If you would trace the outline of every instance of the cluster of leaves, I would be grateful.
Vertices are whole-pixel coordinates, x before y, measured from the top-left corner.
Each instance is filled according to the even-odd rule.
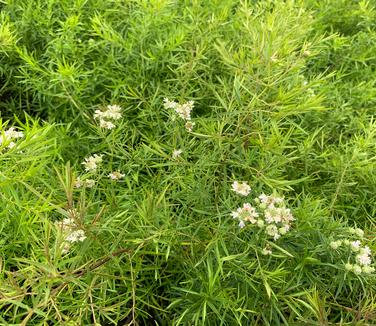
[[[358,276],[348,272],[330,248],[330,242],[346,233],[348,225],[364,228],[369,247],[375,253],[375,176],[376,128],[371,109],[374,104],[374,68],[375,9],[366,1],[268,1],[209,0],[205,1],[73,1],[9,0],[1,4],[0,25],[0,105],[2,119],[11,119],[26,135],[15,147],[0,152],[0,230],[2,245],[0,249],[0,323],[28,325],[53,324],[79,325],[170,324],[289,325],[343,323],[364,324],[376,318],[375,276]],[[283,192],[295,218],[293,230],[277,241],[261,239],[247,227],[240,230],[229,214],[237,201],[230,187],[234,180],[248,180],[254,194]],[[120,171],[126,176],[116,183],[99,169],[94,188],[74,188],[74,180],[83,173],[82,160],[92,154],[103,154],[104,171]],[[80,227],[88,238],[73,245],[68,254],[62,253],[55,222],[69,216],[71,209],[78,211]],[[195,126],[191,134],[162,107],[165,96],[181,103],[194,99],[192,115]],[[102,130],[92,116],[97,108],[115,103],[122,106],[122,118],[112,130]],[[261,254],[266,244],[273,250],[271,256]],[[171,157],[175,149],[182,149],[179,158]]]

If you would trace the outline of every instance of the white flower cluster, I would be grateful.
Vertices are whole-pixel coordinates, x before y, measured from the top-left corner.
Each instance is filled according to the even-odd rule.
[[[237,181],[234,181],[232,185],[232,190],[237,193],[244,196],[248,196],[251,190],[250,186],[246,183],[248,182],[243,182],[241,183]]]
[[[174,101],[170,101],[168,98],[164,98],[164,105],[165,109],[173,109],[178,116],[185,121],[186,121],[185,126],[185,127],[187,131],[192,132],[195,123],[191,121],[191,110],[192,112],[194,106],[194,102],[193,101],[189,101],[183,104],[180,104]]]
[[[107,176],[111,179],[114,180],[118,180],[124,177],[125,175],[117,171],[111,173]]]
[[[265,229],[265,233],[270,236],[275,240],[279,239],[281,236],[286,234],[291,228],[291,224],[295,219],[292,214],[290,209],[286,207],[285,202],[283,197],[279,197],[273,194],[268,196],[262,193],[258,198],[255,198],[255,201],[258,206],[261,213],[264,218],[260,224],[264,223],[266,225]]]
[[[14,147],[17,144],[13,141],[12,140],[14,139],[21,138],[24,136],[23,132],[19,131],[18,131],[13,127],[11,127],[7,130],[6,130],[0,134],[0,145],[1,147],[4,143],[6,146],[6,148],[10,149]]]
[[[64,221],[59,221],[55,222],[56,227],[62,232],[63,237],[64,241],[63,246],[63,253],[67,253],[68,252],[70,248],[72,243],[85,241],[86,237],[85,232],[82,230],[77,228],[77,227],[73,218],[66,218],[62,220]]]
[[[271,251],[270,245],[268,245],[262,249],[261,253],[266,256],[269,255],[273,254],[272,253],[272,249]]]
[[[94,114],[94,119],[99,119],[99,124],[101,128],[107,129],[111,129],[115,128],[115,125],[111,120],[115,121],[121,119],[122,115],[121,112],[122,108],[118,105],[107,105],[106,110],[102,111],[103,110],[96,110]]]
[[[348,255],[347,261],[348,261],[345,265],[345,269],[359,275],[363,273],[368,274],[375,272],[375,268],[371,266],[372,261],[371,258],[371,249],[367,246],[362,246],[361,240],[345,239],[341,239],[334,241],[330,242],[331,249],[336,250],[343,249],[347,251]],[[358,228],[357,229],[351,228],[347,231],[353,236],[356,236],[362,238],[364,234],[364,231]]]
[[[86,171],[95,172],[98,166],[97,165],[103,162],[102,155],[93,154],[95,155],[86,158],[85,157],[84,162],[81,163],[85,166],[85,169]]]
[[[245,227],[245,222],[249,222],[252,224],[259,224],[259,220],[257,219],[259,215],[255,208],[250,205],[249,203],[244,203],[243,207],[239,207],[237,210],[232,212],[231,214],[234,219],[239,219],[240,222],[239,225],[241,228]]]
[[[87,179],[83,180],[79,177],[78,176],[74,182],[74,187],[77,188],[83,188],[81,187],[92,188],[95,184],[95,180],[91,179]]]
[[[82,163],[85,167],[85,170],[89,172],[96,172],[98,165],[102,163],[103,159],[102,158],[103,155],[99,155],[95,154],[93,156],[87,157],[86,157]],[[75,188],[79,188],[83,187],[92,188],[95,184],[95,180],[91,179],[85,179],[83,180],[79,177],[77,177],[74,183]],[[114,171],[107,175],[112,180],[119,180],[125,177],[125,175],[118,171]]]
[[[291,222],[295,220],[289,208],[286,208],[284,200],[282,197],[278,197],[274,195],[269,195],[261,194],[259,197],[254,199],[257,207],[253,207],[250,203],[246,203],[241,207],[231,213],[232,217],[239,220],[239,227],[244,228],[247,222],[258,227],[258,228],[263,229],[266,234],[276,240],[289,231],[291,227]],[[250,192],[250,188],[246,182],[240,183],[235,181],[232,186],[232,190],[246,197]]]
[[[176,160],[177,159],[180,157],[183,152],[181,149],[175,149],[174,151],[173,149],[172,158],[172,159]]]

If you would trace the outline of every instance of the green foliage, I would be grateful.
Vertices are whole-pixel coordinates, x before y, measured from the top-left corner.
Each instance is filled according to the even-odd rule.
[[[0,325],[295,325],[365,325],[376,319],[375,274],[356,274],[345,270],[350,256],[330,247],[331,242],[340,239],[357,240],[349,231],[349,226],[365,229],[361,242],[375,252],[376,126],[372,116],[375,98],[375,9],[370,1],[291,1],[239,1],[231,0],[189,1],[7,0],[0,3],[0,103],[1,113],[0,178],[1,236],[0,259]],[[275,241],[249,223],[243,229],[230,217],[233,210],[261,194],[283,193],[295,218],[290,231]],[[164,97],[182,103],[193,99],[193,132],[186,131],[183,120],[162,105]],[[109,103],[122,106],[122,117],[110,131],[100,127],[100,119],[94,117],[95,110],[103,110]],[[70,219],[87,238],[68,247],[62,222]],[[230,189],[234,180],[247,181],[252,189],[250,196],[244,199]],[[85,170],[84,159],[94,154],[103,155],[96,172]],[[25,135],[10,145],[4,138],[12,124]],[[92,180],[95,185],[77,187],[77,180]],[[112,180],[108,175],[116,171],[125,175],[119,180]],[[177,158],[172,154],[177,148],[183,151]],[[266,247],[273,252],[269,255],[263,254]]]

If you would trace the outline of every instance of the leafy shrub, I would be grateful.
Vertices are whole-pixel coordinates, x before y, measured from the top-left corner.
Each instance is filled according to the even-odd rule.
[[[3,86],[0,91],[2,114],[0,190],[2,208],[0,262],[1,324],[129,325],[242,324],[261,325],[324,325],[332,323],[370,323],[375,317],[373,261],[368,252],[374,252],[375,128],[371,109],[373,101],[372,8],[364,0],[356,4],[350,1],[213,1],[199,2],[151,1],[20,1],[3,4],[0,33]],[[261,193],[284,196],[283,207],[263,207]],[[277,220],[281,209],[293,216],[288,225]],[[37,116],[50,122],[37,121]]]

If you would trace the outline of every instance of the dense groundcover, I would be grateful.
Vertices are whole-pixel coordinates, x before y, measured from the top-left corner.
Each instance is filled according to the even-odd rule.
[[[376,103],[376,7],[372,1],[331,0],[265,0],[255,1],[215,0],[4,0],[0,4],[0,325],[374,325],[376,318],[376,284],[375,280],[376,124],[374,118]]]

